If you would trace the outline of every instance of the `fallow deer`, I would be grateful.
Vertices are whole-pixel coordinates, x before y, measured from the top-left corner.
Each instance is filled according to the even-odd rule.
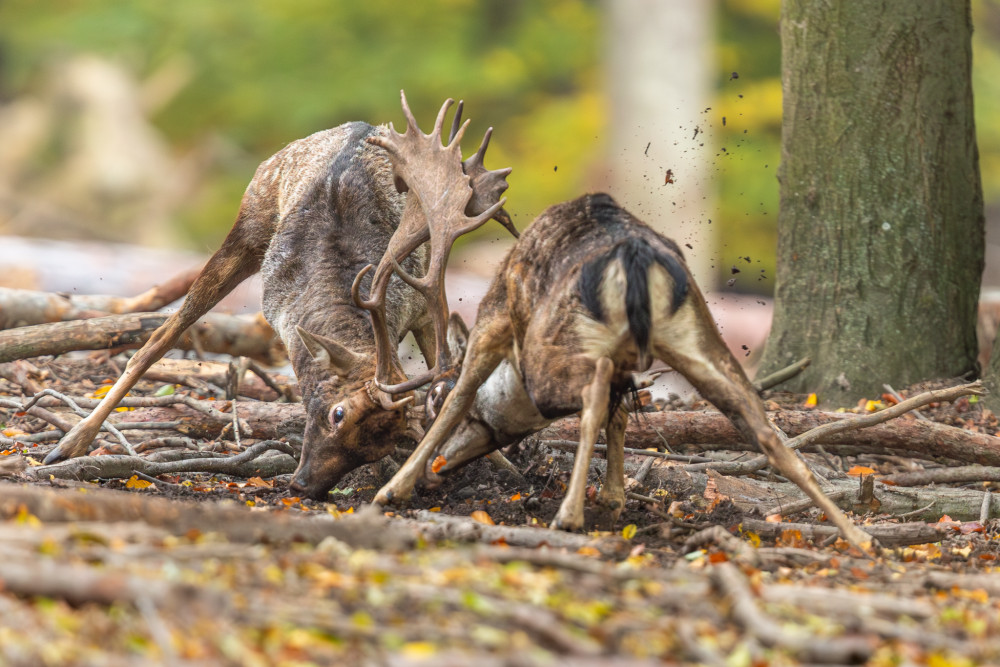
[[[419,247],[431,237],[427,221],[436,214],[433,204],[405,194],[405,184],[395,177],[389,153],[378,144],[387,137],[422,137],[403,94],[402,104],[408,125],[405,135],[359,121],[319,132],[288,145],[259,166],[243,198],[235,225],[193,284],[182,307],[167,320],[129,361],[122,374],[94,411],[62,438],[45,463],[85,454],[105,419],[149,367],[174,345],[179,336],[239,283],[259,270],[263,273],[263,313],[285,344],[302,391],[307,413],[303,452],[290,488],[320,499],[346,472],[387,455],[411,430],[405,410],[413,395],[395,399],[405,388],[379,388],[404,378],[396,351],[400,340],[411,330],[429,367],[443,344],[443,328],[428,317],[426,301],[392,275],[397,260],[409,271],[424,272],[430,263],[426,247]],[[510,169],[488,171],[482,163],[491,133],[488,132],[476,154],[462,163],[458,143],[468,124],[458,128],[461,104],[447,152],[448,170],[455,155],[462,182],[454,190],[479,225],[493,216],[516,234],[498,199]],[[407,165],[412,175],[438,167],[410,149],[394,152],[392,160]],[[372,299],[356,304],[362,269],[376,261],[379,264],[369,286]],[[447,100],[438,114],[433,135],[440,154],[443,120],[453,100]],[[436,345],[433,328],[442,328],[441,340]]]
[[[617,518],[625,503],[623,451],[626,421],[622,398],[634,389],[633,373],[645,371],[656,358],[683,374],[707,398],[729,418],[748,441],[757,445],[781,473],[798,484],[854,544],[866,548],[872,539],[855,525],[822,492],[807,466],[780,442],[744,372],[722,340],[678,247],[623,209],[607,194],[594,194],[548,208],[522,235],[505,259],[480,306],[456,383],[449,393],[447,383],[433,385],[428,392],[429,412],[435,401],[448,394],[436,419],[408,461],[376,495],[376,504],[405,503],[421,477],[435,483],[441,475],[491,451],[517,441],[563,416],[581,412],[580,442],[568,492],[551,526],[566,529],[581,529],[587,475],[593,446],[601,428],[607,429],[607,477],[598,500]]]

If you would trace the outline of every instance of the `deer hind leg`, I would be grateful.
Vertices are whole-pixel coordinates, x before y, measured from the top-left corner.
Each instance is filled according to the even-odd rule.
[[[699,313],[691,299],[668,321],[659,326],[654,322],[656,339],[655,352],[656,356],[684,375],[702,395],[726,415],[749,442],[757,445],[779,472],[798,485],[840,530],[843,536],[862,550],[870,551],[873,539],[853,523],[821,490],[815,478],[803,462],[781,442],[767,418],[761,402],[739,365],[721,339],[700,299],[700,295],[691,295],[704,310]]]
[[[511,332],[509,320],[505,317],[499,317],[478,323],[471,333],[468,351],[458,381],[445,400],[440,413],[420,443],[404,464],[388,483],[381,488],[372,502],[379,505],[404,504],[409,501],[417,481],[422,478],[434,453],[442,446],[472,406],[478,390],[509,351]]]
[[[566,530],[580,530],[583,526],[585,497],[587,478],[594,446],[600,430],[607,423],[610,394],[610,383],[614,367],[613,361],[606,357],[600,357],[596,363],[592,381],[584,387],[582,394],[583,405],[580,427],[580,440],[568,489],[565,498],[550,527]]]
[[[129,360],[124,371],[91,414],[75,425],[46,457],[45,464],[84,455],[106,419],[147,370],[169,350],[186,330],[243,280],[259,270],[269,237],[265,236],[255,239],[246,233],[250,220],[238,220],[220,249],[211,257],[193,284],[181,308],[170,316]]]
[[[607,451],[607,466],[604,484],[598,498],[598,504],[608,513],[612,527],[618,519],[625,505],[625,494],[624,481],[625,477],[624,462],[624,445],[628,414],[621,405],[615,406],[606,429]]]

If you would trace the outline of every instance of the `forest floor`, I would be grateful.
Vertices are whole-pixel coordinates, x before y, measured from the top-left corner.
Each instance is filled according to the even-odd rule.
[[[795,503],[797,497],[781,480],[765,470],[741,478],[704,470],[748,457],[729,435],[689,445],[668,430],[673,455],[667,458],[628,456],[631,496],[624,513],[612,526],[595,515],[591,531],[574,535],[545,528],[561,502],[573,458],[564,439],[545,432],[505,452],[521,475],[494,470],[485,459],[464,468],[440,488],[421,492],[408,508],[384,511],[368,504],[390,470],[366,466],[352,473],[323,503],[290,496],[287,485],[294,464],[296,403],[263,416],[264,403],[241,397],[237,409],[255,430],[235,443],[231,427],[194,425],[200,417],[188,407],[141,407],[117,414],[121,421],[161,423],[160,431],[123,430],[132,444],[153,438],[136,457],[115,456],[117,444],[107,444],[97,453],[112,454],[41,467],[42,459],[59,437],[54,421],[76,419],[58,396],[46,396],[28,411],[16,407],[43,388],[74,397],[96,397],[118,373],[105,358],[35,359],[6,365],[0,381],[0,664],[326,665],[562,665],[664,664],[742,665],[865,664],[971,665],[1000,661],[1000,512],[993,511],[996,464],[912,441],[908,447],[834,438],[804,455],[854,521],[879,538],[882,548],[873,558],[840,540],[822,515]],[[970,397],[928,405],[921,412],[956,437],[996,444],[997,419]],[[774,421],[824,416],[803,406],[806,397],[776,394],[766,397]],[[206,400],[204,390],[144,379],[133,396],[188,396]],[[637,433],[679,406],[637,415],[625,446],[653,447]],[[938,483],[943,472],[967,463],[989,463],[951,483]],[[684,419],[712,419],[710,405],[685,406]],[[253,460],[233,460],[242,450],[268,451]],[[191,472],[207,460],[228,472]],[[893,429],[892,423],[915,424],[910,414],[878,428]],[[599,487],[599,459],[591,469],[594,488]],[[904,487],[912,510],[896,502]],[[918,483],[903,482],[902,473],[916,474]]]

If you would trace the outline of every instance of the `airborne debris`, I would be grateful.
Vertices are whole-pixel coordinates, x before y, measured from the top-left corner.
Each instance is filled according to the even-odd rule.
[[[672,169],[667,169],[665,176],[665,180],[664,184],[672,184],[675,182],[673,173]]]

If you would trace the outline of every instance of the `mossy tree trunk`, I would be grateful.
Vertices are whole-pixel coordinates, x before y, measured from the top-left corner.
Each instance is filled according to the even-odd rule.
[[[781,23],[783,54],[783,123],[777,281],[773,327],[763,357],[761,373],[768,373],[807,355],[814,360],[810,368],[782,387],[792,391],[817,392],[823,405],[844,405],[883,393],[882,383],[904,386],[925,379],[961,375],[975,368],[977,350],[975,328],[978,293],[984,259],[984,215],[974,126],[971,81],[971,22],[968,2],[952,0],[823,2],[783,0]]]

